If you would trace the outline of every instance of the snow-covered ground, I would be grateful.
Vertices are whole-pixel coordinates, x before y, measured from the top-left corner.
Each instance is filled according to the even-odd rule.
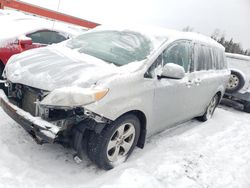
[[[250,188],[250,114],[249,114],[226,107],[221,107],[215,111],[214,117],[210,121],[203,123],[193,120],[190,121],[170,130],[164,132],[149,139],[144,149],[136,149],[127,162],[110,171],[103,171],[94,166],[86,157],[81,164],[76,164],[72,158],[73,151],[66,149],[59,145],[37,145],[29,135],[16,123],[12,120],[0,109],[0,188],[19,187],[31,188],[34,187],[58,188],[71,187],[102,187],[106,188],[115,187],[142,187],[155,188],[162,187],[172,188],[176,187],[180,188],[193,187],[212,188],[221,187],[228,188],[233,187],[246,188]]]

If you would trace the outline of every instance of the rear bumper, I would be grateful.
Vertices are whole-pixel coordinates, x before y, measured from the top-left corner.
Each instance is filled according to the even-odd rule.
[[[35,117],[21,109],[9,102],[8,98],[6,96],[2,90],[0,88],[0,104],[2,108],[7,114],[24,128],[39,144],[46,143],[54,143],[54,142],[57,137],[58,133],[60,130],[60,128],[53,124],[43,120],[39,117]]]

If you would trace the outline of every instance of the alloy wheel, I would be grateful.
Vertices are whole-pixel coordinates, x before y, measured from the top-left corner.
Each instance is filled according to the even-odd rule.
[[[236,88],[239,84],[239,79],[236,75],[232,74],[231,73],[229,81],[227,85],[228,90],[229,89],[233,89]]]
[[[110,162],[114,162],[127,155],[131,148],[134,142],[135,136],[135,128],[133,124],[129,123],[124,123],[126,124],[123,124],[116,129],[108,143],[107,150],[107,156]]]
[[[210,119],[212,116],[215,110],[217,104],[218,98],[217,94],[216,97],[215,95],[211,101],[210,101],[207,111],[207,119]]]

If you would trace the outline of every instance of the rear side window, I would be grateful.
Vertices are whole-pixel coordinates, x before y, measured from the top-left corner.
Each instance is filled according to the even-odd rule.
[[[194,57],[195,70],[198,71],[204,70],[208,70],[213,68],[213,64],[212,61],[213,61],[212,57],[212,53],[210,48],[204,45],[196,44],[195,43],[194,54],[195,54]]]
[[[220,58],[220,69],[226,69],[227,68],[227,64],[225,55],[224,51],[220,50],[219,56],[220,56],[219,60]]]
[[[59,33],[54,31],[50,31],[46,30],[47,31],[43,30],[45,31],[38,31],[27,35],[27,37],[30,37],[34,43],[47,44],[47,45],[52,44],[58,43],[63,41],[67,39],[66,37]]]
[[[213,51],[214,64],[215,68],[216,69],[218,70],[227,68],[227,65],[225,57],[224,51],[220,49],[216,49],[216,47]]]
[[[207,46],[204,47],[206,59],[206,70],[209,70],[214,69],[213,57],[212,48],[210,47],[205,47]]]
[[[185,69],[185,72],[189,72],[190,70],[191,62],[192,44],[188,41],[181,41],[174,43],[174,44],[166,49],[163,53],[163,64],[169,63],[173,63],[177,64],[181,66]]]
[[[219,59],[219,54],[217,49],[213,49],[213,51],[214,63],[215,69],[219,69],[220,65],[219,64],[220,60]]]
[[[221,49],[208,46],[199,44],[195,44],[194,56],[194,60],[195,70],[197,71],[206,70],[210,70],[214,69],[218,70],[226,68],[227,66],[225,59],[224,51]]]

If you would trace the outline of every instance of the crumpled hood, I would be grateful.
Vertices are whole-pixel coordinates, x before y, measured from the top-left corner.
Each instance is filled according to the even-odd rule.
[[[18,83],[45,90],[51,91],[57,88],[74,86],[85,87],[89,87],[93,84],[102,79],[102,80],[118,73],[119,68],[112,64],[110,64],[85,54],[81,54],[76,51],[67,48],[62,45],[54,45],[48,47],[30,50],[15,56],[10,59],[6,67],[6,75],[7,79],[14,83]]]

